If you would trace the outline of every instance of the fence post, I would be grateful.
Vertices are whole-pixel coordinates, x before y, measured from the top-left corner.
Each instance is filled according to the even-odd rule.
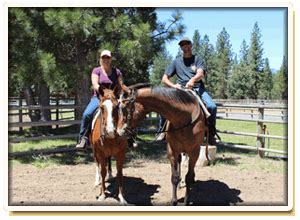
[[[23,112],[21,108],[19,111],[19,122],[23,122],[22,118],[23,120],[23,113],[22,115]],[[18,102],[20,108],[21,106],[22,108],[22,98],[23,97],[19,96],[19,104]],[[23,127],[19,127],[19,132],[23,132]]]
[[[56,121],[60,120],[59,119],[59,108],[58,110],[59,104],[59,99],[60,98],[56,97]],[[56,128],[59,128],[59,125],[56,125]]]
[[[257,140],[256,145],[257,149],[260,148],[264,148],[264,142],[262,137],[257,137]],[[259,119],[263,120],[264,118],[264,107],[262,106],[258,108],[258,119]],[[258,135],[263,133],[263,122],[257,122],[257,133]],[[265,153],[264,151],[258,150],[258,153],[260,157],[264,157]],[[264,104],[263,102],[262,105]]]

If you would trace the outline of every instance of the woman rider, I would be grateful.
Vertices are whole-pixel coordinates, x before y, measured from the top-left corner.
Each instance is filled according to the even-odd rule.
[[[120,70],[111,66],[112,60],[112,56],[110,50],[103,50],[100,55],[100,66],[93,69],[91,76],[92,85],[93,89],[93,95],[90,101],[83,114],[83,117],[81,123],[78,143],[75,148],[81,148],[81,149],[85,148],[88,140],[88,135],[89,129],[93,115],[94,111],[98,108],[99,104],[99,98],[97,94],[99,90],[100,85],[105,88],[112,89],[116,86],[118,86],[124,91],[128,92],[130,91],[127,86],[123,83],[123,79],[122,74]]]

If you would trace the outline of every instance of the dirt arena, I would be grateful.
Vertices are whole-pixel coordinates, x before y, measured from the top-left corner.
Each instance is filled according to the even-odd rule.
[[[265,159],[263,162],[256,162],[261,160],[258,156],[250,157],[236,155],[235,157],[230,156],[231,163],[218,163],[214,165],[203,167],[197,166],[195,170],[196,174],[196,181],[192,188],[191,205],[201,205],[224,206],[236,205],[240,206],[249,205],[253,205],[257,206],[264,205],[287,205],[287,178],[286,171],[282,172],[276,172],[276,170],[286,170],[286,161]],[[44,168],[39,168],[30,164],[23,164],[16,162],[9,165],[9,205],[18,206],[37,205],[50,206],[54,205],[79,206],[119,205],[116,195],[116,179],[109,180],[107,183],[107,199],[103,202],[97,202],[96,197],[99,193],[99,187],[94,188],[95,174],[95,166],[93,162],[70,165],[51,165]],[[170,165],[166,159],[159,160],[141,159],[135,159],[126,163],[124,169],[125,197],[130,205],[143,205],[147,206],[168,205],[171,198]],[[182,205],[185,189],[182,188],[178,190],[179,205]],[[226,155],[219,155],[219,159],[226,159]],[[266,163],[271,169],[261,168],[259,166],[265,167]],[[184,175],[187,167],[183,167],[183,173]],[[113,165],[113,173],[115,177],[115,168]]]

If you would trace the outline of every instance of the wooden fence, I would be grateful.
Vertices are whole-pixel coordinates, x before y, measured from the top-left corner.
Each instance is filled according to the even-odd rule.
[[[239,148],[252,150],[256,150],[260,156],[264,156],[265,152],[277,153],[280,154],[287,155],[287,151],[283,151],[265,148],[266,139],[276,139],[287,140],[287,136],[278,136],[266,134],[266,127],[265,123],[272,123],[287,124],[287,106],[284,104],[266,104],[262,103],[258,104],[228,104],[218,103],[218,110],[217,119],[244,121],[256,122],[257,126],[257,131],[254,133],[248,133],[248,132],[224,130],[225,131],[218,130],[218,133],[225,134],[256,137],[256,146],[237,145],[225,143],[220,143],[220,145],[233,148]],[[81,120],[74,120],[74,113],[75,109],[83,108],[83,106],[74,105],[74,101],[70,100],[65,101],[56,99],[52,101],[50,106],[23,106],[23,100],[20,99],[16,102],[9,102],[9,130],[14,130],[16,129],[20,131],[25,127],[55,126],[57,128],[62,126],[75,125],[79,125]],[[28,137],[23,138],[13,137],[9,137],[9,142],[12,143],[46,139],[71,138],[77,137],[77,133],[73,134]],[[51,110],[52,120],[50,121],[46,121],[30,122],[27,115],[30,110],[42,110],[47,109]],[[158,117],[156,113],[150,113],[145,120],[151,122],[153,129],[146,129],[140,128],[138,133],[154,133],[157,129],[158,121]]]

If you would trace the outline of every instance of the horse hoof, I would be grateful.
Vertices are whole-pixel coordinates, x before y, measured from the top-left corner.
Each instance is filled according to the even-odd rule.
[[[117,196],[119,197],[119,201],[121,205],[127,205],[128,203],[127,202],[122,195]]]
[[[177,206],[177,200],[172,200],[171,203],[172,206]]]
[[[103,194],[99,196],[98,195],[97,201],[103,202],[105,199],[105,195]]]
[[[189,203],[189,199],[185,198],[184,200],[184,204],[185,206],[189,206],[190,202]]]
[[[107,181],[113,179],[113,175],[110,173],[109,173],[106,179]]]
[[[99,186],[100,186],[101,182],[99,181],[100,182],[96,181],[94,184],[94,186],[95,188]]]
[[[124,199],[122,200],[120,200],[120,204],[124,206],[126,206],[128,204],[126,200]]]
[[[184,188],[186,185],[184,180],[183,180],[179,183],[178,187],[179,185],[179,188]]]

